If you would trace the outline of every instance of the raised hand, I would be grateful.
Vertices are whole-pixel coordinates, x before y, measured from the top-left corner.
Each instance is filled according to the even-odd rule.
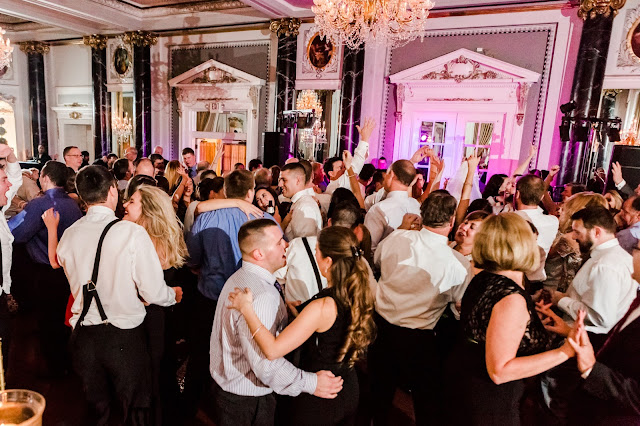
[[[410,160],[413,164],[417,164],[423,160],[428,156],[429,156],[433,155],[433,151],[427,146],[423,146],[418,149],[412,156]]]
[[[9,145],[5,144],[0,144],[0,158],[8,158],[13,152],[13,150]]]
[[[479,165],[481,158],[474,154],[467,158],[466,160],[468,164],[469,170],[471,170],[475,171]]]
[[[530,146],[528,157],[532,159],[536,154],[537,152],[537,146],[533,145]]]
[[[372,133],[376,126],[376,123],[374,119],[370,117],[365,119],[363,126],[356,125],[356,127],[359,133],[361,141],[369,141]]]
[[[253,299],[252,291],[248,288],[242,290],[236,287],[232,293],[230,293],[228,298],[230,303],[230,305],[226,308],[231,309],[235,309],[241,311],[245,308],[252,305]]]
[[[344,150],[342,154],[344,168],[345,170],[349,170],[351,168],[353,159],[352,155],[349,150]]]
[[[42,217],[43,221],[47,229],[57,229],[60,219],[60,215],[53,207],[43,212]]]
[[[620,162],[614,162],[611,167],[612,171],[612,177],[615,184],[617,185],[620,183],[624,180],[622,174],[622,169],[619,163]]]

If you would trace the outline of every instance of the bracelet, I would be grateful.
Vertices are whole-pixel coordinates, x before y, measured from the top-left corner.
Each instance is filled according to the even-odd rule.
[[[348,175],[349,178],[351,178],[355,177],[355,174],[351,175]]]
[[[260,326],[257,330],[256,328],[256,331],[252,334],[251,338],[254,339],[255,335],[265,326],[261,325]]]

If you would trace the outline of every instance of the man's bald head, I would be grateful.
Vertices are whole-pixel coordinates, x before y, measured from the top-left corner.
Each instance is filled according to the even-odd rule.
[[[153,177],[155,176],[155,172],[156,170],[152,162],[148,158],[140,159],[135,169],[135,175],[145,175]]]
[[[398,181],[402,184],[406,186],[410,186],[415,178],[416,176],[416,170],[414,166],[410,161],[406,160],[398,160],[393,163],[390,168],[393,173]]]

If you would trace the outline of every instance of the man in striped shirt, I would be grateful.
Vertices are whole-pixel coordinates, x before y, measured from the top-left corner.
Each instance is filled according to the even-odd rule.
[[[228,295],[236,288],[250,288],[254,296],[253,306],[264,327],[276,336],[286,326],[287,314],[281,288],[273,274],[287,262],[285,252],[287,244],[279,227],[270,219],[258,219],[245,223],[239,230],[238,239],[242,255],[242,266],[226,282],[219,299],[211,336],[210,361],[210,371],[214,381],[215,406],[218,426],[233,425],[270,425],[274,423],[276,399],[273,393],[296,396],[303,392],[326,398],[334,398],[342,387],[342,379],[327,371],[315,373],[304,372],[282,358],[271,361],[266,358],[255,342],[243,317],[238,311],[229,309]]]

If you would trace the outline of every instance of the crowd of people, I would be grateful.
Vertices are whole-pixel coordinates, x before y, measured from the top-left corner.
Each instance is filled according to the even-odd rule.
[[[32,309],[38,320],[40,350],[49,376],[79,375],[90,412],[89,424],[189,424],[202,404],[213,407],[216,425],[314,425],[392,424],[393,397],[399,389],[411,394],[416,424],[640,424],[640,369],[634,355],[640,344],[640,300],[637,295],[640,272],[640,185],[635,190],[627,184],[617,163],[612,166],[615,189],[604,193],[604,185],[566,184],[558,202],[551,197],[557,165],[548,171],[528,170],[535,148],[512,173],[478,177],[478,156],[466,158],[448,182],[443,179],[446,164],[426,145],[408,159],[370,161],[368,141],[376,125],[368,118],[358,129],[360,142],[354,151],[319,162],[290,158],[285,164],[266,168],[258,158],[220,172],[221,149],[211,163],[198,160],[192,148],[184,148],[180,159],[166,160],[160,146],[147,159],[131,146],[121,159],[112,153],[91,164],[78,147],[65,147],[62,162],[51,159],[42,146],[37,159],[43,167],[22,171],[10,147],[0,144],[0,202],[8,220],[1,220],[0,331],[5,361],[11,344],[11,318],[18,309]],[[426,175],[418,164],[430,164]]]

